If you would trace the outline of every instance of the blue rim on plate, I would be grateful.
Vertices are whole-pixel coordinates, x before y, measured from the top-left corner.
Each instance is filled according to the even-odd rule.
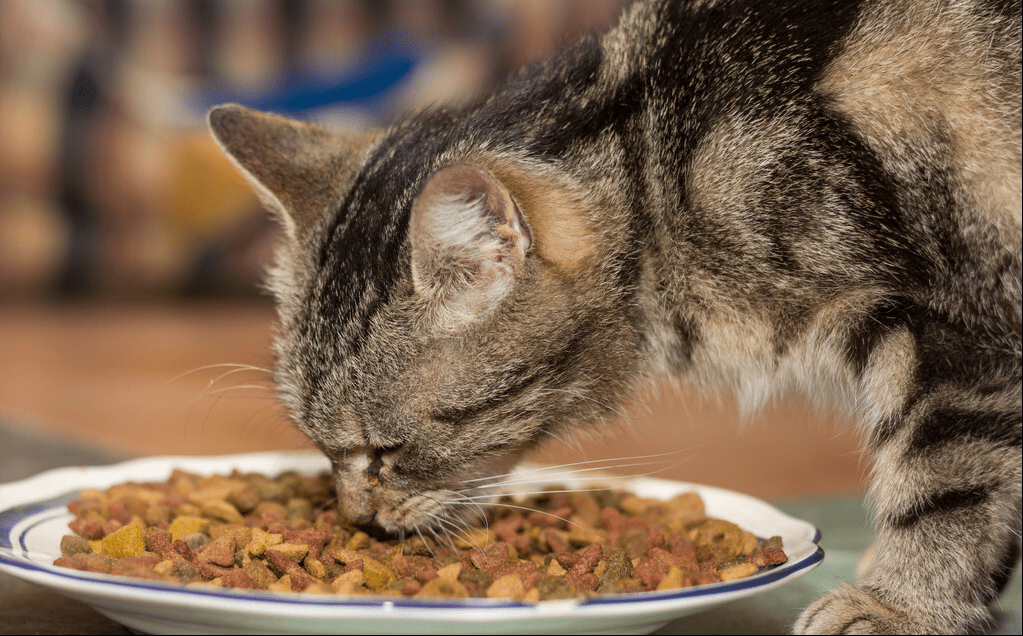
[[[823,560],[819,531],[807,522],[791,518],[758,499],[726,490],[659,479],[616,480],[613,486],[626,488],[644,496],[668,497],[694,488],[704,497],[709,515],[727,518],[763,537],[780,527],[799,535],[793,546],[787,538],[785,548],[790,561],[745,579],[666,591],[593,597],[535,604],[505,600],[469,599],[452,601],[395,597],[338,597],[220,589],[212,586],[195,587],[72,570],[52,565],[52,560],[60,556],[59,539],[73,517],[65,507],[82,488],[102,488],[125,481],[152,481],[167,477],[173,467],[208,474],[230,472],[233,468],[263,472],[297,469],[316,473],[327,465],[304,453],[259,453],[213,458],[148,458],[108,467],[59,469],[23,481],[0,486],[0,570],[87,602],[112,618],[140,630],[167,633],[201,620],[187,616],[190,610],[222,606],[242,617],[264,615],[269,609],[309,620],[297,626],[296,632],[337,629],[341,621],[355,620],[352,631],[388,626],[378,621],[416,620],[428,631],[442,630],[449,621],[491,625],[497,631],[523,628],[526,632],[545,630],[519,621],[542,617],[569,625],[583,618],[598,618],[609,631],[645,631],[683,615],[779,586],[812,570]],[[181,613],[181,624],[155,623],[145,617],[147,609],[166,613],[169,605]],[[572,484],[572,475],[545,474],[542,481]],[[245,626],[226,618],[222,629]],[[716,505],[735,514],[727,516],[714,510]],[[635,625],[614,622],[631,617]],[[301,614],[313,610],[320,618]],[[751,516],[746,521],[733,515]]]

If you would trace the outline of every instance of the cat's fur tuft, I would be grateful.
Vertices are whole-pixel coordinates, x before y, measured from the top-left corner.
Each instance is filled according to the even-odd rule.
[[[794,0],[787,3],[709,0],[702,2],[639,2],[607,34],[583,38],[468,109],[427,111],[376,134],[342,135],[231,105],[211,112],[213,133],[281,219],[287,235],[268,283],[279,301],[276,378],[293,420],[334,462],[340,498],[351,518],[395,531],[450,524],[472,517],[486,492],[478,478],[503,472],[544,438],[607,417],[648,378],[665,373],[699,385],[730,388],[751,403],[788,388],[834,397],[858,414],[875,463],[871,492],[878,534],[873,563],[856,586],[843,586],[811,606],[796,625],[800,632],[958,632],[981,629],[1018,555],[1021,520],[1021,13],[1019,0]]]

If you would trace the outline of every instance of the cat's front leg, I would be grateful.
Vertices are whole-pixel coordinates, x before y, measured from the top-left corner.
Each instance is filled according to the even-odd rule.
[[[877,459],[871,495],[875,505],[877,541],[874,567],[861,582],[836,589],[807,608],[794,627],[797,633],[966,633],[980,631],[990,624],[990,604],[994,602],[1015,566],[1018,557],[1021,507],[1020,482],[1019,410],[1001,400],[964,400],[961,393],[947,387],[915,400],[899,420],[888,420],[877,432]]]

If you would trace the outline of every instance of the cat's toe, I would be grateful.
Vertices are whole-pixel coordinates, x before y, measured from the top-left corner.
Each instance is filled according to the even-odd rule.
[[[893,634],[926,633],[933,631],[911,619],[903,613],[887,607],[862,588],[850,585],[843,585],[817,600],[806,609],[797,621],[794,627],[795,634]]]

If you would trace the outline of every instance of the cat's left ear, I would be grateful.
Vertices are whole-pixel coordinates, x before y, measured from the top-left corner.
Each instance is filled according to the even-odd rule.
[[[259,112],[236,104],[227,104],[213,108],[208,115],[208,123],[215,140],[240,169],[266,207],[277,215],[289,237],[295,239],[316,223],[358,170],[365,152],[374,138],[374,134],[351,134],[339,133],[270,113]]]
[[[410,228],[413,279],[416,291],[445,313],[444,322],[451,328],[488,315],[511,291],[523,268],[533,239],[525,218],[506,187],[488,170],[472,164],[455,164],[440,169],[429,177],[412,205]]]

